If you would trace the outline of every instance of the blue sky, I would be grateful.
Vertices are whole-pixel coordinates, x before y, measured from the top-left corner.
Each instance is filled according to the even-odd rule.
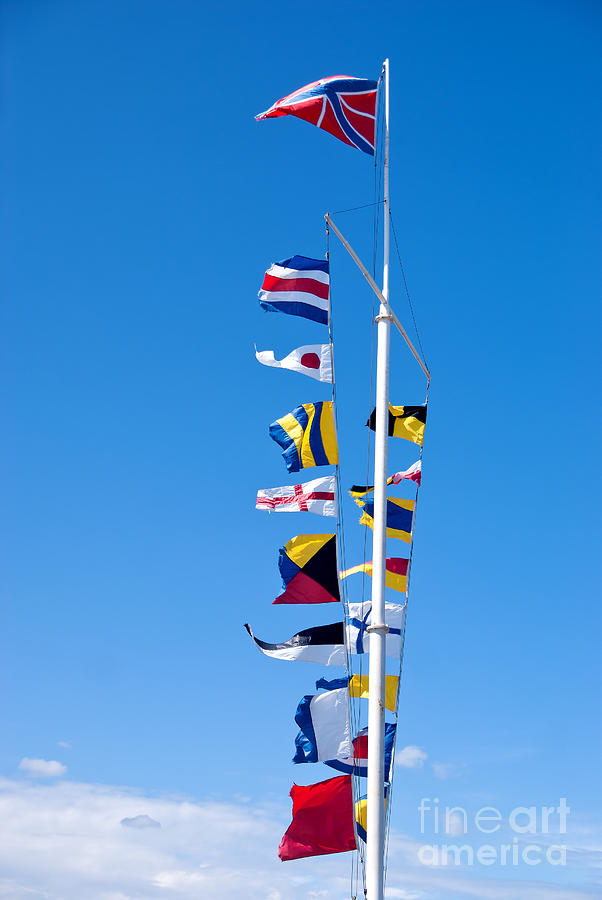
[[[4,819],[17,833],[3,861],[5,895],[123,900],[161,896],[266,897],[275,900],[347,897],[349,856],[280,865],[275,847],[289,820],[289,785],[330,777],[323,766],[292,767],[293,711],[322,669],[268,660],[253,651],[242,622],[270,641],[337,617],[330,609],[275,608],[277,548],[294,534],[324,526],[254,510],[256,489],[291,482],[266,427],[299,403],[329,397],[324,385],[256,365],[252,344],[280,352],[324,339],[319,325],[260,312],[255,296],[269,262],[295,254],[324,255],[323,213],[373,201],[371,159],[292,118],[256,123],[252,116],[291,90],[326,74],[378,77],[383,57],[392,58],[392,212],[425,352],[433,373],[408,625],[398,747],[414,747],[396,773],[389,897],[579,898],[597,896],[592,855],[599,842],[599,603],[599,298],[599,10],[593,2],[542,2],[329,4],[326,8],[145,2],[6,2],[2,3],[4,342],[5,409],[3,535],[5,552],[0,765]],[[570,804],[568,866],[428,868],[415,862],[420,841],[418,805],[425,796],[468,809]],[[365,480],[369,407],[372,297],[343,250],[331,243],[342,470],[346,484]],[[425,381],[401,342],[393,338],[391,398],[394,403],[422,403]],[[372,213],[368,208],[336,217],[364,259],[372,262]],[[358,562],[364,537],[350,500],[344,510],[348,563]],[[412,325],[397,263],[392,264],[392,303],[409,330]],[[413,445],[398,440],[390,445],[391,471],[414,461]],[[137,814],[155,817],[163,828],[131,829],[118,823]],[[86,865],[86,834],[104,866]],[[247,859],[231,860],[250,829]],[[80,823],[70,844],[68,808]],[[44,835],[30,864],[32,833]],[[61,763],[49,769],[22,759]]]

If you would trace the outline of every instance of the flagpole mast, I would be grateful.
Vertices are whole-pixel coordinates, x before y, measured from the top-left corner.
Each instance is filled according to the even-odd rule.
[[[389,60],[385,59],[383,66],[385,98],[384,103],[385,126],[384,139],[384,199],[383,246],[384,250],[382,295],[388,305],[381,303],[377,323],[377,360],[374,489],[373,554],[372,600],[369,653],[368,773],[367,790],[367,841],[366,874],[367,900],[384,900],[384,849],[385,827],[384,792],[385,663],[385,646],[387,627],[385,623],[386,508],[390,338],[391,314],[388,308],[389,286]]]

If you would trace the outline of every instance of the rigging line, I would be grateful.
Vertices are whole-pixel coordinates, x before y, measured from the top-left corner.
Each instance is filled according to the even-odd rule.
[[[337,530],[336,555],[337,573],[341,570],[341,564],[346,568],[345,540],[340,461],[335,468],[335,473],[337,493]],[[336,433],[338,442],[339,431],[338,410],[334,353],[334,322],[332,296],[332,285],[330,279],[329,302],[329,336],[332,360],[333,378],[331,392]],[[342,606],[345,626],[349,624],[349,606],[347,586],[341,578],[337,577],[339,587],[340,601]],[[344,644],[345,652],[345,670],[348,678],[352,675],[349,647],[347,637],[347,628],[345,627]],[[347,708],[350,725],[357,731],[357,727],[350,697],[348,693],[347,700]],[[359,870],[359,861],[354,862],[352,857],[350,881],[351,894],[358,877],[354,872],[354,864]],[[326,257],[329,263],[330,271],[330,230],[327,222],[325,222],[326,234]],[[354,811],[356,800],[360,797],[359,783],[352,782],[352,797]],[[355,812],[354,814],[354,831],[355,829]],[[352,855],[357,858],[357,853]]]
[[[375,300],[374,293],[372,293],[370,360],[369,401],[369,410],[372,408],[374,384],[374,342],[375,320]],[[376,261],[380,215],[380,206],[385,200],[376,200],[374,204],[373,229],[373,274],[376,270]],[[372,432],[368,429],[366,465],[366,484],[369,484],[370,474],[370,466],[372,443]],[[375,182],[374,186],[375,198],[380,197],[380,174],[377,179],[377,172],[381,173],[375,156]],[[368,528],[364,527],[362,562],[365,566],[367,560]],[[362,613],[367,602],[366,595],[367,576],[362,574],[362,590],[361,599]],[[360,678],[363,673],[363,656],[360,656],[359,666],[360,672]],[[379,148],[379,159],[381,154],[382,140],[378,139],[377,143]],[[379,120],[382,126],[382,117],[379,115]]]
[[[420,336],[416,320],[403,264],[401,257],[394,221],[391,211],[389,211],[390,218],[397,256],[401,271],[405,290],[416,334],[422,357],[427,369],[429,369],[428,363],[425,355]]]
[[[336,550],[337,578],[339,589],[340,600],[342,604],[345,624],[347,624],[349,617],[348,600],[346,588],[338,577],[341,564],[346,567],[344,527],[340,466],[340,461],[335,468],[335,473],[337,500],[337,533]],[[333,376],[331,392],[337,441],[339,433],[338,410],[334,356],[334,333],[332,295],[331,283],[329,286],[329,334]],[[330,266],[330,230],[326,222],[326,256]],[[351,668],[347,641],[345,636],[346,673],[350,676]]]
[[[402,678],[408,610],[410,594],[410,584],[414,545],[414,540],[420,485],[417,485],[416,491],[412,530],[408,564],[406,589],[406,601],[402,629],[398,679],[396,702],[396,709],[398,709]],[[384,878],[386,882],[388,863],[389,829],[390,812],[393,795],[394,767],[391,772],[391,779],[389,787],[389,799],[387,803],[387,811],[386,848],[384,860]],[[430,381],[427,385],[425,402],[427,402],[430,385]],[[420,447],[420,461],[422,461],[424,447]],[[400,722],[396,711],[395,715],[397,724]],[[395,746],[399,736],[396,731],[395,740]]]
[[[380,165],[375,169],[374,188],[374,193],[375,199],[380,198],[382,192],[384,141],[384,117],[381,112],[378,117],[379,121],[379,132],[377,142],[379,150],[379,159]],[[373,267],[372,276],[376,280],[376,260],[378,245],[378,236],[379,232],[381,204],[384,204],[384,197],[379,201],[375,212],[373,234]],[[375,168],[377,162],[375,156]]]
[[[384,203],[384,200],[377,200],[370,203],[365,204],[341,210],[336,210],[329,214],[331,215],[338,215],[352,211],[354,211],[371,207]]]
[[[396,709],[398,709],[402,678],[408,610],[410,594],[414,541],[420,486],[416,486],[415,502],[407,574],[405,607],[402,628],[399,668],[396,702]],[[393,793],[393,789],[395,769],[391,769],[391,776],[389,788],[389,801],[387,802],[386,817],[385,853],[384,858],[384,879],[386,883],[388,864],[389,830]],[[427,382],[425,398],[425,404],[427,406],[430,388],[430,378]],[[422,463],[423,453],[423,446],[420,446],[419,459]],[[394,750],[399,736],[396,730]],[[395,716],[397,725],[399,721],[398,712],[396,711]]]

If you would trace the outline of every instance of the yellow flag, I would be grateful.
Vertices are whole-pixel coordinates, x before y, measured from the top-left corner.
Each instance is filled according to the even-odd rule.
[[[349,685],[349,695],[352,697],[368,699],[369,695],[369,675],[364,675],[360,676],[356,674],[350,678]],[[388,710],[395,712],[397,695],[398,684],[399,680],[398,676],[385,675],[385,705]]]

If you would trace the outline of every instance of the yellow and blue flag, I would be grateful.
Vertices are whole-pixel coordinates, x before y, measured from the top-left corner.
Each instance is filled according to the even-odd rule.
[[[297,472],[301,469],[338,463],[338,449],[334,419],[332,401],[322,401],[314,403],[304,403],[269,426],[269,436],[284,449],[282,453],[288,472]]]
[[[356,829],[358,838],[367,844],[367,795],[363,795],[355,803],[355,809]],[[384,800],[385,814],[388,795],[389,786],[385,785],[384,794]]]
[[[414,504],[411,500],[396,498],[387,498],[386,533],[387,537],[397,538],[410,544],[411,538]],[[355,499],[356,504],[364,510],[359,522],[373,529],[374,502]]]

